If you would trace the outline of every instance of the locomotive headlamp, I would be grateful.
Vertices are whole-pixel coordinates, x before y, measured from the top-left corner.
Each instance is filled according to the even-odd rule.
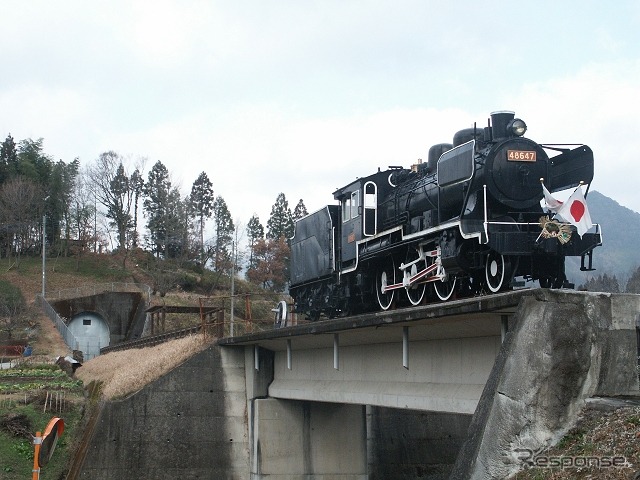
[[[514,135],[519,136],[523,136],[528,128],[525,123],[522,119],[515,118],[508,124],[507,128],[508,132]]]

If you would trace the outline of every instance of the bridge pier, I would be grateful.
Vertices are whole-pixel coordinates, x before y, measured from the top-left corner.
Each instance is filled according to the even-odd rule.
[[[420,411],[371,406],[367,406],[368,467],[369,479],[390,479],[394,478],[413,479],[447,479],[461,447],[467,436],[472,415]]]
[[[252,401],[251,422],[253,429],[251,451],[252,460],[251,479],[267,479],[271,478],[286,479],[301,478],[355,480],[367,480],[365,420],[364,406],[355,405],[284,400],[265,398]]]
[[[280,479],[301,478],[355,480],[402,478],[443,479],[448,477],[467,434],[472,415],[437,413],[369,406],[263,398],[252,401],[249,413],[251,428],[251,479]]]

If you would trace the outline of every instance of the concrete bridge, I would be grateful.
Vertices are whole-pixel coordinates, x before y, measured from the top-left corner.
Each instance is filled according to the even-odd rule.
[[[303,400],[409,409],[423,411],[473,414],[509,326],[509,320],[516,310],[522,295],[502,294],[465,301],[384,312],[326,321],[240,337],[221,339],[220,345],[253,345],[255,354],[273,355],[273,379],[268,388],[269,397],[293,400]]]
[[[216,345],[131,397],[107,405],[99,415],[80,478],[191,478],[360,480],[383,479],[505,478],[523,467],[518,448],[535,450],[559,439],[574,423],[581,408],[591,397],[638,395],[636,323],[640,320],[640,296],[600,294],[540,289],[528,290],[320,322],[220,340]],[[142,439],[146,431],[178,431],[172,438]],[[131,419],[128,414],[154,411],[153,416]]]

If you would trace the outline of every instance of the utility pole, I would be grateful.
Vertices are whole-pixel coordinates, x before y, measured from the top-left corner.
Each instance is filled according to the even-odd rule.
[[[43,215],[43,220],[42,243],[42,299],[44,300],[45,296],[46,274],[45,275],[46,269],[46,215]]]
[[[230,317],[230,336],[233,337],[234,335],[234,288],[235,266],[235,241],[232,241],[232,252],[231,258],[232,256],[231,277],[231,296]]]

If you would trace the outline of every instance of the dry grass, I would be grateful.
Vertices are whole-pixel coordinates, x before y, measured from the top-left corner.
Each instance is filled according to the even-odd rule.
[[[580,467],[531,468],[515,475],[513,480],[571,480],[575,479],[622,480],[631,480],[640,478],[640,407],[622,407],[608,413],[589,408],[584,409],[577,424],[563,439],[558,445],[542,453],[545,457],[562,458],[568,461],[576,458],[582,462]],[[627,463],[621,467],[597,468],[593,459],[611,459],[615,457],[624,458]],[[584,458],[591,458],[589,466],[584,466]]]
[[[213,342],[214,338],[210,337],[206,340],[201,334],[197,334],[167,342],[156,346],[113,352],[98,356],[84,364],[76,373],[76,377],[83,381],[86,386],[92,381],[101,382],[103,395],[109,399],[120,398],[135,392],[151,382],[159,378],[195,354],[203,350]]]

